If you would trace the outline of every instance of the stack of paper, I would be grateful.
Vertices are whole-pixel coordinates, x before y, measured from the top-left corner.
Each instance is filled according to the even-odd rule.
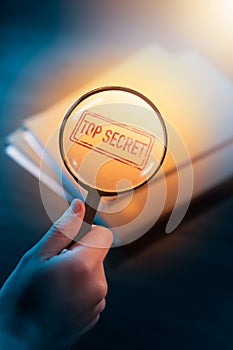
[[[171,232],[180,222],[191,198],[200,194],[219,184],[232,176],[233,172],[232,152],[233,134],[232,112],[233,108],[233,88],[232,83],[201,56],[195,52],[169,52],[159,47],[152,45],[141,50],[83,86],[79,87],[75,92],[47,110],[26,120],[23,126],[8,136],[7,141],[6,151],[9,156],[56,193],[69,201],[74,197],[82,197],[79,187],[64,168],[59,151],[58,135],[60,126],[64,116],[69,107],[84,93],[101,86],[114,85],[130,87],[146,95],[159,109],[165,121],[168,131],[168,154],[160,171],[147,185],[137,190],[132,194],[123,194],[112,200],[102,199],[99,213],[95,222],[103,222],[115,232],[115,245],[128,243],[146,232],[156,221],[160,215],[173,211],[170,221],[167,227],[167,232]],[[47,193],[43,192],[42,197],[45,207]],[[51,220],[55,219],[52,214]]]

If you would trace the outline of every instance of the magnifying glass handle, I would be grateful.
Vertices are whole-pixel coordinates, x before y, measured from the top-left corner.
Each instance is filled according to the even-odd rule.
[[[85,201],[85,209],[86,207],[84,218],[80,229],[78,233],[73,240],[73,242],[68,246],[70,247],[74,242],[78,242],[82,237],[90,231],[96,214],[100,201],[101,198],[99,194],[96,190],[89,190]]]

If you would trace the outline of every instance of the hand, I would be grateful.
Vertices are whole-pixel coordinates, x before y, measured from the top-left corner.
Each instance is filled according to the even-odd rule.
[[[18,350],[25,349],[64,349],[72,344],[85,332],[94,326],[105,306],[105,298],[107,291],[107,286],[103,264],[104,259],[112,242],[112,233],[108,229],[98,226],[93,226],[90,232],[79,243],[75,243],[68,251],[63,251],[72,240],[80,229],[85,210],[83,203],[78,200],[74,200],[71,205],[63,215],[51,228],[43,238],[31,249],[23,257],[0,291],[0,329],[2,333],[0,337],[0,348],[9,350],[13,348]]]

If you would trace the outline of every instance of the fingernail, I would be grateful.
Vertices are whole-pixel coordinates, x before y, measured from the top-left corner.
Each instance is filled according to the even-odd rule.
[[[81,210],[81,201],[78,199],[74,199],[71,204],[70,206],[72,210],[75,214],[78,214]]]

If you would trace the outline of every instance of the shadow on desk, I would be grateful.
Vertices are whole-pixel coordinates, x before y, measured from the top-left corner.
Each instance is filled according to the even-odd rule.
[[[233,178],[226,181],[217,187],[210,190],[192,201],[183,221],[170,236],[165,234],[165,228],[170,214],[168,214],[158,221],[156,223],[146,234],[132,243],[116,249],[112,249],[111,253],[108,259],[109,263],[113,268],[119,266],[129,259],[136,259],[137,256],[145,253],[161,241],[172,240],[183,235],[189,236],[188,228],[191,226],[195,226],[195,220],[201,215],[207,216],[206,217],[207,222],[209,222],[208,215],[212,208],[222,206],[220,205],[229,199],[233,198]],[[227,222],[225,227],[223,222],[221,222],[222,229],[228,231],[232,229],[232,226],[227,227]],[[192,232],[190,232],[190,239],[192,235]],[[211,236],[209,242],[211,245]]]

